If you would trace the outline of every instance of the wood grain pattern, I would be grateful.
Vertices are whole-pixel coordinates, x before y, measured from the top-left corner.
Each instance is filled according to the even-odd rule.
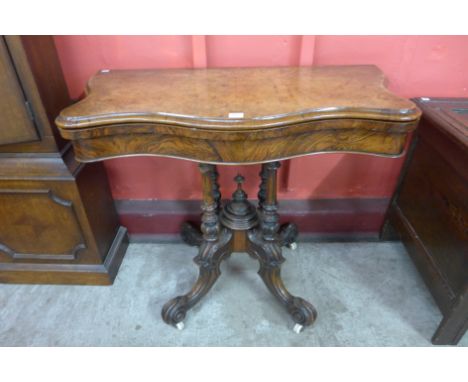
[[[376,66],[345,66],[341,67],[299,68],[249,68],[237,69],[114,71],[98,74],[90,80],[86,99],[62,111],[56,121],[63,137],[73,140],[78,160],[85,162],[132,155],[159,155],[217,164],[259,163],[320,152],[353,152],[393,156],[402,154],[407,134],[416,128],[420,112],[412,102],[393,95],[384,86],[384,76]],[[228,118],[229,112],[243,112],[244,118]]]
[[[62,128],[98,126],[110,124],[144,122],[187,125],[199,128],[220,128],[224,129],[244,127],[264,128],[277,125],[298,123],[319,118],[363,118],[399,121],[410,121],[419,118],[419,111],[413,103],[389,92],[384,86],[385,76],[376,66],[337,66],[315,67],[207,69],[132,70],[100,72],[89,80],[86,99],[62,111],[56,123]],[[228,118],[230,112],[243,112],[244,118]]]
[[[85,162],[124,156],[149,154],[186,159],[209,163],[237,164],[242,163],[257,163],[294,157],[311,153],[333,151],[380,153],[390,155],[400,154],[404,144],[406,136],[401,134],[389,135],[365,131],[347,135],[347,134],[307,133],[278,138],[250,141],[244,140],[228,141],[218,140],[207,140],[159,134],[131,135],[114,136],[74,141],[77,160]]]
[[[86,249],[82,231],[71,201],[61,198],[49,189],[0,189],[0,214],[7,218],[0,222],[0,261],[4,262],[9,260],[6,256],[13,260],[25,259],[32,260],[68,260],[73,261],[77,259],[78,251]],[[31,240],[17,240],[27,237]],[[57,219],[60,219],[60,225],[57,224]],[[62,237],[60,241],[55,238]],[[52,241],[55,245],[51,246]]]

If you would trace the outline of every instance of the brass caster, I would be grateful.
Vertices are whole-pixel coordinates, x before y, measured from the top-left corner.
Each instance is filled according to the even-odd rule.
[[[292,250],[293,250],[293,251],[297,249],[298,245],[296,242],[293,242],[289,244],[288,243],[287,247]]]
[[[175,327],[180,331],[184,329],[184,324],[183,322],[179,322],[175,324]]]
[[[303,331],[304,326],[297,323],[296,323],[293,329],[294,332],[298,334],[301,333],[302,329]]]

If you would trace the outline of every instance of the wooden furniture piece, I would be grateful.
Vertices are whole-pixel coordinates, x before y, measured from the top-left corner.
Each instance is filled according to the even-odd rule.
[[[468,322],[468,99],[420,98],[415,100],[423,112],[422,120],[414,139],[399,185],[388,214],[388,221],[401,237],[416,266],[423,277],[444,317],[432,339],[433,344],[456,344],[467,330]]]
[[[279,234],[276,191],[276,173],[281,159],[320,152],[341,151],[393,156],[402,154],[408,133],[416,128],[420,114],[414,103],[391,94],[384,86],[384,76],[376,66],[345,66],[308,68],[269,68],[117,71],[103,70],[90,80],[85,99],[62,111],[56,122],[63,137],[72,140],[78,160],[87,162],[132,155],[156,155],[180,158],[200,162],[203,185],[203,215],[200,236],[194,227],[185,226],[184,236],[189,243],[201,246],[195,260],[199,268],[199,277],[191,291],[168,302],[163,308],[162,315],[165,322],[180,328],[187,312],[208,292],[220,274],[220,262],[234,252],[247,252],[260,262],[259,274],[270,291],[287,310],[295,322],[296,332],[313,323],[317,314],[310,303],[289,293],[281,280],[280,269],[283,260],[280,246],[294,242],[296,231],[294,225],[287,225]],[[257,208],[249,202],[242,188],[243,176],[236,177],[237,187],[230,202],[222,207],[215,164],[243,164],[263,162]]]
[[[52,37],[48,36],[0,36],[0,283],[36,283],[111,284],[115,276],[125,251],[127,243],[126,230],[119,226],[105,172],[101,163],[87,165],[76,162],[71,144],[60,137],[54,121],[60,110],[71,104],[61,70]]]

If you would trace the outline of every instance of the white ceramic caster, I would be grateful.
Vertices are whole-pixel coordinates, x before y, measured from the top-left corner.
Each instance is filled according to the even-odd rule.
[[[296,250],[298,246],[296,242],[291,242],[293,243],[288,244],[288,248],[292,250]]]
[[[294,332],[298,334],[302,332],[301,331],[303,330],[303,325],[301,325],[297,323],[296,323],[293,329]]]
[[[175,327],[179,330],[183,330],[184,328],[184,323],[182,322],[178,322],[180,323],[175,324]]]

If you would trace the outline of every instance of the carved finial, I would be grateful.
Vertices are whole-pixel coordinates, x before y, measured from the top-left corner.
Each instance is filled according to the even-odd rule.
[[[238,189],[240,189],[242,184],[244,183],[245,179],[241,174],[237,174],[237,175],[234,179],[234,180],[237,184],[238,185]]]
[[[242,188],[242,184],[244,183],[245,179],[241,174],[238,174],[234,179],[234,180],[237,184],[237,188],[235,192],[233,194],[233,199],[236,201],[243,201],[247,199],[247,195]]]
[[[224,226],[234,230],[247,230],[258,225],[258,218],[256,209],[253,204],[249,203],[247,193],[242,189],[242,185],[246,179],[241,175],[239,174],[233,178],[237,185],[236,190],[232,193],[233,199],[225,204],[223,209],[221,211],[221,224]]]

